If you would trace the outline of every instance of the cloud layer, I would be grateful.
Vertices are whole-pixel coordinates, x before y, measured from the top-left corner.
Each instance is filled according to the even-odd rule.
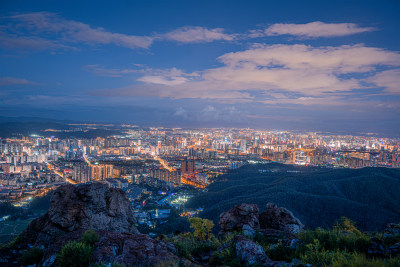
[[[265,35],[291,35],[303,37],[330,37],[345,36],[359,33],[368,32],[376,30],[376,28],[370,27],[361,27],[356,24],[352,23],[325,23],[318,21],[304,24],[283,24],[281,23],[272,25],[265,30]]]
[[[122,88],[102,90],[93,94],[109,95],[166,97],[175,99],[188,98],[216,99],[222,101],[245,102],[262,102],[268,104],[300,104],[304,105],[317,104],[335,104],[343,98],[361,91],[373,88],[380,88],[382,94],[396,94],[400,93],[398,85],[400,74],[400,54],[389,50],[360,45],[332,47],[316,47],[304,45],[261,45],[242,51],[225,54],[217,58],[224,66],[199,71],[192,73],[186,73],[178,69],[162,70],[143,69],[143,75],[137,79],[138,84]]]
[[[141,36],[112,32],[100,27],[94,27],[84,23],[72,20],[68,20],[63,18],[57,14],[46,12],[37,12],[35,13],[16,14],[4,17],[0,27],[0,45],[7,48],[28,50],[65,49],[76,49],[77,45],[81,44],[92,45],[113,45],[133,49],[147,49],[156,41],[171,41],[181,43],[204,43],[218,41],[223,41],[246,40],[253,38],[257,38],[278,35],[292,35],[300,37],[331,37],[344,36],[364,32],[372,31],[377,29],[370,27],[362,27],[353,23],[333,23],[313,22],[305,24],[274,24],[262,30],[252,30],[247,33],[226,33],[226,30],[222,28],[211,28],[196,26],[184,26],[166,33],[156,33],[146,36]]]

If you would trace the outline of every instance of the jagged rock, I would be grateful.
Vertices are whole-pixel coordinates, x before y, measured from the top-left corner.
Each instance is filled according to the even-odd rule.
[[[266,210],[260,214],[259,219],[261,229],[274,229],[283,231],[290,234],[296,234],[300,232],[304,227],[300,220],[293,215],[290,211],[282,207],[277,207],[275,204],[269,203],[266,206]]]
[[[91,261],[105,264],[112,263],[118,263],[125,266],[191,266],[190,262],[182,259],[175,255],[176,251],[175,247],[172,243],[150,238],[148,235],[142,234],[123,233],[102,231],[95,232],[100,236],[99,241],[94,245],[94,249]],[[56,266],[56,256],[64,245],[70,241],[76,241],[81,239],[83,231],[76,231],[67,234],[59,238],[46,250],[43,258],[39,266],[44,267]]]
[[[383,232],[384,232],[383,236],[384,238],[396,236],[400,235],[400,224],[397,224],[391,223],[387,225]]]
[[[179,264],[188,265],[189,262],[181,259],[175,255],[176,251],[174,245],[171,243],[153,239],[147,235],[141,234],[119,233],[111,233],[110,232],[102,236],[95,249],[93,255],[94,262],[112,263],[116,262],[128,266],[178,266]]]
[[[245,224],[242,229],[243,231],[243,235],[245,235],[247,237],[254,237],[256,233],[256,229],[251,228],[248,224]]]
[[[268,258],[265,253],[263,249],[260,245],[258,245],[252,241],[240,235],[239,235],[234,238],[235,249],[237,258],[241,261],[244,262],[249,265],[252,264],[261,263],[267,260],[268,260]]]
[[[54,193],[51,200],[50,207],[45,215],[32,221],[27,228],[20,236],[24,242],[38,246],[42,245],[47,246],[53,242],[56,238],[71,232],[90,229],[97,230],[105,230],[115,232],[124,232],[139,233],[134,225],[135,221],[133,214],[131,210],[129,201],[126,196],[125,192],[119,189],[109,188],[106,184],[98,183],[90,183],[92,184],[69,185],[60,186]]]
[[[257,204],[246,204],[245,203],[236,206],[228,211],[221,214],[219,224],[221,230],[221,234],[228,232],[235,231],[241,231],[246,224],[246,230],[254,229],[254,230],[259,228],[259,216],[258,214],[259,210]]]
[[[383,257],[387,256],[388,252],[388,250],[383,243],[383,241],[377,238],[372,238],[371,241],[372,242],[368,249],[368,253],[370,256],[377,257]]]

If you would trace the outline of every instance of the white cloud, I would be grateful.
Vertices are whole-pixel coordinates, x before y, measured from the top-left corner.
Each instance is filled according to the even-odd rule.
[[[332,104],[342,98],[343,94],[352,94],[359,89],[367,89],[371,87],[365,85],[365,78],[359,78],[378,74],[373,81],[379,86],[387,86],[391,92],[395,92],[395,85],[400,64],[400,53],[362,45],[331,47],[315,47],[303,45],[273,45],[271,46],[260,46],[243,51],[225,54],[218,58],[224,65],[218,68],[206,69],[189,75],[178,69],[157,70],[143,76],[138,79],[142,84],[116,89],[110,89],[97,93],[109,95],[139,96],[154,96],[171,98],[175,99],[184,98],[216,99],[223,102],[250,102],[296,104],[307,105],[318,103]],[[386,73],[382,72],[378,66],[397,69],[397,71]]]
[[[224,29],[220,28],[210,29],[204,27],[200,27],[186,26],[188,27],[183,27],[172,31],[162,35],[160,37],[165,39],[179,42],[184,43],[195,43],[210,42],[220,40],[233,41],[237,36],[233,34],[228,34],[224,33]]]
[[[304,24],[284,24],[280,23],[272,25],[265,30],[265,35],[291,35],[303,37],[333,37],[350,35],[364,32],[368,32],[376,30],[376,28],[370,27],[361,27],[356,24],[352,23],[325,23],[318,21]]]
[[[366,81],[374,84],[378,87],[382,87],[384,88],[384,92],[391,94],[400,94],[400,70],[398,69],[392,69],[394,70],[389,70],[383,71],[367,79],[366,80]]]

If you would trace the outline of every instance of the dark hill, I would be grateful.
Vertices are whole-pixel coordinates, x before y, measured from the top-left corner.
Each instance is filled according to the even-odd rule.
[[[375,230],[383,228],[387,223],[400,221],[400,170],[383,168],[343,169],[337,169],[294,166],[271,163],[267,164],[248,165],[222,176],[225,181],[217,182],[210,185],[207,192],[192,198],[188,204],[189,207],[205,207],[202,217],[210,218],[217,222],[220,214],[233,206],[243,203],[257,203],[262,210],[266,203],[271,202],[288,208],[303,222],[309,227],[328,227],[341,217],[345,216],[355,221],[360,228],[366,230]]]

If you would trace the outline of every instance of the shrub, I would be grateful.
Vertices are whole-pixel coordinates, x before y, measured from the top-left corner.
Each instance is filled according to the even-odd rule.
[[[368,259],[364,256],[366,255],[354,253],[351,257],[337,259],[333,262],[331,266],[334,267],[395,267],[400,266],[400,258],[384,259]]]
[[[57,264],[61,267],[86,267],[90,265],[91,258],[92,254],[92,247],[82,242],[73,241],[68,243],[62,248],[60,253],[56,260]]]
[[[37,264],[40,262],[43,257],[44,253],[42,249],[37,247],[32,247],[31,249],[24,251],[22,255],[19,260],[21,265],[24,266],[32,265]]]
[[[212,227],[213,229],[214,224],[211,220],[199,218],[200,217],[191,217],[193,218],[189,218],[190,226],[190,227],[194,229],[194,236],[200,240],[210,239],[212,235],[211,233]]]
[[[177,254],[182,257],[189,259],[193,259],[191,258],[204,254],[208,253],[217,249],[220,244],[218,240],[214,236],[207,240],[199,240],[195,238],[193,234],[187,233],[188,234],[181,235],[176,237],[171,240],[174,244],[177,250]]]
[[[237,259],[235,249],[232,245],[230,247],[217,251],[212,254],[210,258],[209,263],[214,266],[223,266],[238,267],[243,266],[239,260]]]
[[[288,262],[292,261],[293,258],[297,258],[300,257],[300,249],[298,248],[292,248],[288,246],[285,246],[280,240],[278,243],[271,246],[263,246],[264,249],[266,253],[269,258],[275,261],[284,261]]]
[[[319,228],[313,231],[310,230],[304,231],[299,234],[299,238],[307,244],[314,242],[314,240],[318,240],[320,244],[324,249],[336,251],[337,250],[344,250],[350,252],[354,252],[367,253],[369,247],[371,243],[370,237],[364,234],[355,234],[351,232],[344,232],[336,230],[327,230]]]
[[[341,219],[336,222],[334,226],[334,230],[338,232],[345,232],[352,233],[358,236],[361,236],[362,234],[356,227],[354,222],[349,219],[350,218],[345,217],[341,217]]]
[[[333,251],[329,251],[322,247],[318,240],[314,240],[314,242],[307,245],[306,246],[306,250],[304,254],[302,254],[300,258],[303,263],[308,263],[313,265],[314,266],[328,266],[334,262],[337,261],[343,261],[344,258],[349,257],[349,254],[345,252]]]
[[[81,241],[87,245],[92,246],[93,246],[99,241],[99,237],[95,231],[91,230],[86,230],[88,231],[85,231],[82,237]]]

